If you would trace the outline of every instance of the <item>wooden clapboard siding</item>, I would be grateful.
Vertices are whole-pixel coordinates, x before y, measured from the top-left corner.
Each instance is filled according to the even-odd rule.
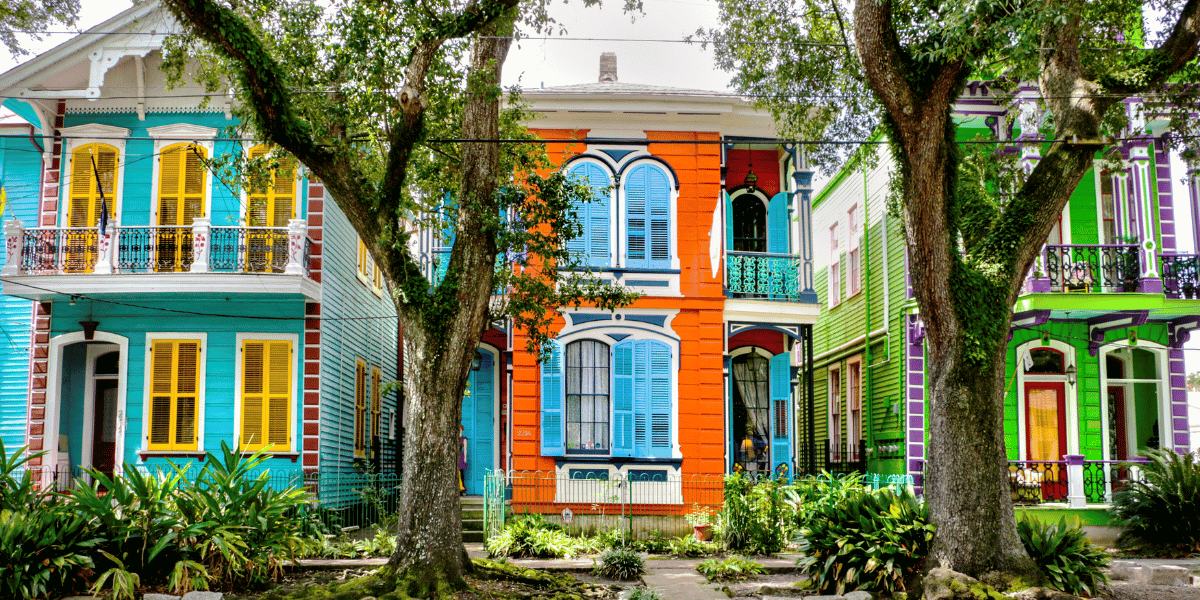
[[[237,367],[236,333],[266,333],[297,334],[303,345],[302,333],[304,308],[302,300],[252,296],[230,297],[195,294],[185,307],[176,301],[140,300],[136,303],[147,310],[97,302],[78,302],[74,307],[64,303],[56,303],[50,336],[54,336],[78,330],[77,322],[87,318],[90,309],[92,318],[100,323],[99,330],[127,337],[129,341],[128,372],[126,377],[127,393],[125,455],[119,459],[133,463],[139,460],[138,451],[145,448],[144,407],[148,397],[145,385],[146,334],[159,332],[206,333],[207,338],[202,357],[205,365],[204,406],[199,420],[203,420],[202,449],[209,451],[219,451],[222,441],[232,446],[235,440],[235,403],[234,374]],[[176,309],[201,307],[207,312],[241,316],[245,318],[201,317],[182,318],[176,314],[152,310],[158,308]],[[288,458],[272,460],[268,465],[299,468]],[[275,317],[295,314],[295,320],[257,319],[244,317]],[[146,459],[145,465],[165,464],[165,458]],[[299,422],[299,402],[296,402],[295,422]]]
[[[31,301],[0,295],[0,405],[0,438],[9,452],[25,444],[28,398],[28,386],[31,318],[34,305]],[[0,183],[6,191],[7,205],[0,217],[0,222],[15,217],[30,227],[37,226],[38,205],[41,189],[42,158],[25,138],[0,138]],[[28,132],[30,128],[0,128],[0,133],[22,134]],[[0,243],[0,265],[7,259],[6,244]],[[0,293],[4,283],[0,282]]]
[[[322,472],[348,470],[354,458],[355,362],[359,358],[367,365],[366,382],[371,382],[371,367],[380,367],[382,382],[397,381],[397,322],[394,308],[385,289],[380,296],[357,277],[357,235],[336,203],[326,195],[323,206],[323,230],[321,352],[320,462]],[[382,397],[382,412],[385,418],[384,432],[390,427],[392,411],[397,411],[397,395],[393,393]]]

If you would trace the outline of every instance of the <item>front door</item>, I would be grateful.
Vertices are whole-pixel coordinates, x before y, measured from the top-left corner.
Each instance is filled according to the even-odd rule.
[[[467,466],[463,475],[467,495],[483,495],[485,472],[495,468],[494,461],[495,394],[494,373],[495,359],[490,352],[482,350],[477,352],[477,360],[470,373],[467,388],[470,393],[464,398],[462,412],[463,435],[467,438]]]
[[[1060,475],[1066,474],[1059,464],[1043,464],[1061,462],[1067,451],[1066,434],[1065,387],[1063,382],[1030,382],[1025,384],[1026,398],[1026,421],[1027,461],[1029,468],[1042,472],[1043,499],[1060,499],[1065,497],[1067,485],[1060,483]]]
[[[92,467],[109,478],[113,476],[116,457],[115,451],[116,443],[118,380],[114,378],[108,379],[100,379],[95,380],[93,431],[92,440]]]

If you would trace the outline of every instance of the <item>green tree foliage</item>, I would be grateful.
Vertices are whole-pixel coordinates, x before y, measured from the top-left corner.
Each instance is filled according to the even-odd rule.
[[[713,46],[719,66],[736,73],[734,84],[773,112],[784,134],[818,140],[864,140],[882,131],[897,166],[894,205],[904,222],[912,286],[925,328],[928,350],[929,442],[924,485],[937,531],[930,562],[976,575],[995,569],[1029,573],[1035,568],[1017,537],[1011,500],[995,467],[1006,459],[1002,420],[1004,351],[1013,305],[1029,270],[1078,182],[1111,147],[1110,141],[1142,135],[1151,120],[1168,125],[1167,145],[1183,147],[1185,157],[1196,153],[1184,144],[1193,140],[1198,121],[1192,117],[1200,87],[1183,83],[1198,80],[1197,41],[1200,37],[1200,1],[1062,0],[985,0],[950,2],[815,0],[721,1],[722,28],[698,34]],[[1041,157],[1026,172],[1002,167],[990,151],[961,151],[951,110],[969,78],[989,79],[1005,104],[1013,101],[1021,112],[1020,134],[1047,137],[1048,143],[1012,147],[1037,150]],[[811,160],[831,169],[854,148],[820,143],[807,153]],[[1017,97],[1021,85],[1034,85],[1036,97]],[[1143,98],[1130,112],[1123,100]]]
[[[572,261],[564,242],[581,232],[572,204],[588,199],[588,188],[551,167],[543,150],[519,124],[526,116],[513,89],[503,108],[500,73],[513,37],[524,31],[548,30],[553,24],[542,3],[516,0],[426,0],[414,2],[355,0],[316,3],[305,0],[163,0],[188,32],[171,43],[165,65],[176,81],[191,77],[213,91],[228,89],[235,97],[238,117],[250,135],[269,141],[280,155],[292,155],[322,184],[363,240],[389,286],[405,337],[405,451],[396,549],[390,564],[405,571],[405,594],[425,596],[461,586],[471,566],[461,542],[456,475],[457,443],[464,387],[482,332],[495,320],[505,318],[528,338],[531,350],[545,348],[557,306],[589,304],[610,310],[634,298],[621,288],[603,285]],[[431,265],[412,253],[409,240],[417,229],[437,232],[453,246],[440,281],[432,286],[426,275]],[[502,144],[496,139],[529,139],[529,144]]]
[[[1186,382],[1188,392],[1195,392],[1200,391],[1200,370],[1194,373],[1188,374]]]
[[[54,26],[71,26],[75,24],[80,5],[78,0],[8,0],[0,5],[0,41],[14,58],[26,55],[30,52],[22,47],[16,35],[24,33],[35,40],[42,40],[43,32]]]

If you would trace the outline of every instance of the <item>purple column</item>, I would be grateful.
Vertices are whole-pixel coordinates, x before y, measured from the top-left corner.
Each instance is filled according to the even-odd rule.
[[[1162,143],[1156,141],[1154,158],[1159,207],[1159,221],[1161,236],[1161,246],[1159,254],[1174,254],[1177,250],[1176,231],[1172,182],[1169,153],[1165,151]]]
[[[1182,348],[1171,348],[1169,352],[1169,384],[1168,388],[1171,400],[1170,405],[1171,440],[1172,444],[1168,445],[1163,425],[1160,419],[1160,437],[1163,441],[1162,448],[1168,448],[1172,445],[1177,453],[1185,453],[1189,452],[1190,436],[1188,417],[1188,407],[1186,385],[1186,377],[1184,353]]]
[[[924,366],[925,358],[924,339],[925,335],[923,323],[918,315],[907,316],[905,400],[907,424],[907,433],[905,443],[907,473],[913,477],[915,492],[922,495],[924,486],[923,475],[923,463],[925,456],[924,438],[925,428],[925,393]]]

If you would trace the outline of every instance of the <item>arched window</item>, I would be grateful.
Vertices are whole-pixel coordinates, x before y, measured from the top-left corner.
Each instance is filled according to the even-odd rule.
[[[627,266],[633,268],[648,268],[665,269],[671,266],[670,184],[667,174],[660,168],[651,164],[641,164],[633,168],[625,180],[626,200],[626,244]]]
[[[742,194],[734,199],[732,203],[733,223],[733,250],[743,252],[767,252],[767,210],[763,200],[752,194]]]
[[[610,232],[609,219],[611,179],[605,169],[595,163],[581,162],[570,168],[569,175],[592,189],[593,198],[591,202],[576,202],[573,207],[582,228],[582,235],[566,243],[569,251],[589,266],[602,268],[610,266],[609,236]]]

